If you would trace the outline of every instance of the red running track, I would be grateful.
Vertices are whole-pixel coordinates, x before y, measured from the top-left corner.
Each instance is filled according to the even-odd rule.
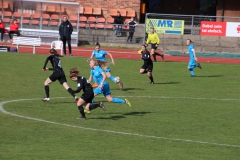
[[[107,48],[102,48],[102,49],[107,51],[112,54],[114,58],[125,59],[131,59],[133,60],[140,59],[140,55],[137,52],[137,50],[129,49],[125,49]],[[210,63],[214,63],[233,64],[240,64],[240,58],[233,58],[205,57],[198,57],[198,61],[201,62]],[[74,56],[89,57],[90,57],[94,47],[72,47],[72,52]],[[187,62],[189,61],[189,57],[187,56],[176,56],[165,54],[165,56],[164,61],[183,62]],[[49,53],[50,45],[43,45],[39,47],[36,47],[36,54],[47,54]],[[29,46],[20,46],[18,52],[23,53],[27,53],[32,54],[33,50],[33,48]],[[10,45],[7,43],[3,44],[3,43],[0,45],[7,45],[11,47],[15,47],[17,46]],[[158,61],[162,61],[161,58],[162,57],[157,56]],[[67,51],[67,56],[68,54],[68,49]]]

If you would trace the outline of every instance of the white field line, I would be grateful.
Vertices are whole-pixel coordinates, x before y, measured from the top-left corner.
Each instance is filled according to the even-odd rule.
[[[133,136],[137,136],[141,137],[150,138],[161,139],[165,140],[178,141],[191,143],[195,143],[202,144],[220,146],[225,147],[229,147],[240,148],[240,145],[226,144],[211,142],[200,141],[187,139],[183,139],[171,138],[157,136],[145,135],[140,134],[136,133],[121,132],[109,130],[98,129],[85,127],[72,125],[68,124],[61,123],[45,120],[42,119],[29,117],[16,114],[9,112],[4,109],[3,105],[8,103],[21,101],[34,100],[38,100],[41,98],[36,98],[34,99],[22,99],[0,102],[0,111],[6,114],[13,116],[27,119],[31,120],[38,121],[46,123],[49,123],[57,125],[65,126],[75,128],[83,129],[85,130],[98,131],[110,133],[117,134]],[[130,96],[133,97],[149,98],[152,96]],[[69,98],[67,97],[59,97],[55,98],[51,98],[53,99],[62,98]],[[200,98],[203,99],[210,99],[208,98]],[[152,97],[156,97],[158,96],[154,96]],[[126,96],[121,96],[124,97]],[[168,98],[170,97],[165,97]],[[158,98],[160,98],[159,96]],[[162,96],[161,98],[163,98]],[[215,98],[214,100],[216,100]],[[228,100],[230,100],[229,98]],[[234,98],[233,100],[235,100]]]

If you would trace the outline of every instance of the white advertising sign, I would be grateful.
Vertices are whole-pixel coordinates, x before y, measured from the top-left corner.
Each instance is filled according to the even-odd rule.
[[[233,37],[240,37],[240,23],[238,22],[227,22],[226,27],[226,36]]]

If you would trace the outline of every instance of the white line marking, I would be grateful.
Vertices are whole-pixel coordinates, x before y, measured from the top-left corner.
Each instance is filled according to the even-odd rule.
[[[0,111],[6,114],[13,116],[27,119],[37,121],[54,124],[57,125],[65,126],[69,127],[78,128],[86,130],[97,131],[105,132],[109,133],[127,135],[134,136],[138,136],[147,138],[151,138],[167,140],[178,141],[186,142],[203,144],[220,146],[227,147],[229,147],[240,148],[240,145],[224,144],[212,142],[199,141],[195,140],[180,139],[163,137],[147,135],[137,134],[139,133],[134,133],[120,132],[109,130],[104,130],[100,129],[90,128],[79,126],[72,125],[61,123],[50,121],[44,120],[42,119],[29,117],[16,114],[6,111],[3,107],[3,105],[8,103],[21,101],[34,100],[40,100],[40,98],[36,98],[32,99],[23,99],[0,102]],[[146,98],[152,97],[150,96],[140,96],[141,98],[145,97]],[[57,100],[57,98],[69,98],[67,97],[56,97]],[[135,97],[135,96],[131,96],[131,97]],[[138,96],[136,96],[136,97],[140,97]],[[54,99],[55,99],[55,98],[51,98]],[[124,97],[123,95],[122,97]],[[157,97],[156,95],[155,97]]]

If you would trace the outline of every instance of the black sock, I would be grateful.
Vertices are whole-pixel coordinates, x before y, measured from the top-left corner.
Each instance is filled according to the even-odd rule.
[[[91,104],[89,108],[89,110],[93,110],[97,108],[98,106],[99,108],[99,104]]]
[[[155,53],[153,54],[152,55],[154,59],[154,61],[156,61],[156,57]]]
[[[84,109],[83,109],[82,105],[80,106],[78,106],[78,108],[80,112],[80,114],[83,116],[81,117],[85,117]]]
[[[161,54],[157,52],[156,52],[153,54],[163,57],[164,54]]]
[[[153,77],[151,76],[148,78],[152,81],[150,82],[154,82],[153,79]]]
[[[70,88],[69,87],[67,91],[75,98],[75,94],[73,90]]]
[[[49,98],[49,86],[44,86],[46,95],[46,98]]]

